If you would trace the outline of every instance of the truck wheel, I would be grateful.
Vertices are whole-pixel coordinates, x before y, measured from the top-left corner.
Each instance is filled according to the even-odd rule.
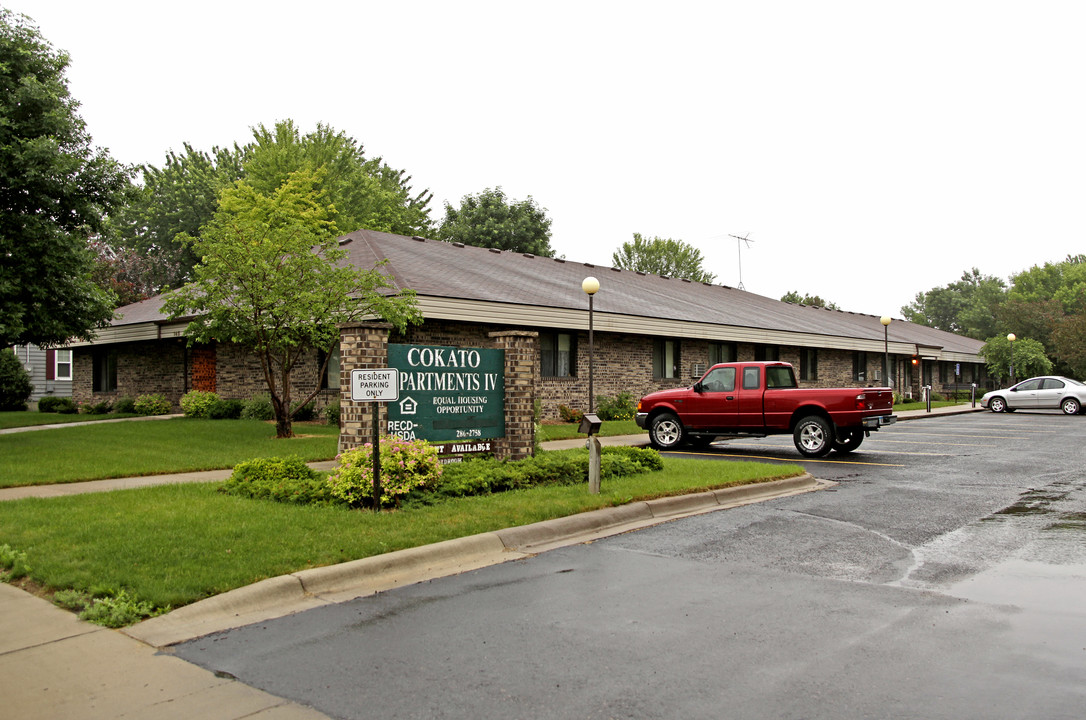
[[[832,449],[837,452],[843,454],[852,452],[861,445],[865,437],[863,431],[859,430],[848,431],[842,438],[836,439],[833,443]]]
[[[675,415],[668,413],[663,413],[652,420],[649,433],[651,444],[658,449],[667,450],[675,449],[682,444],[684,436],[684,429],[680,421]]]
[[[816,415],[804,417],[796,426],[794,432],[794,443],[798,451],[806,457],[822,457],[829,453],[832,448],[833,431],[828,421],[820,416]]]

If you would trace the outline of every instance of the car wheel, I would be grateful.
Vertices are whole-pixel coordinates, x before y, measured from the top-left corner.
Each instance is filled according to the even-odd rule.
[[[852,452],[862,444],[865,436],[862,430],[852,430],[845,434],[843,438],[838,438],[833,442],[832,449],[837,452],[843,454]]]
[[[649,433],[651,444],[658,449],[669,450],[679,447],[683,441],[684,435],[684,429],[681,422],[675,415],[668,413],[663,413],[652,420]]]
[[[1081,410],[1081,406],[1077,399],[1073,398],[1065,398],[1061,404],[1061,408],[1064,413],[1070,415],[1078,414]]]
[[[1004,399],[1000,397],[993,397],[989,402],[989,408],[992,412],[999,413],[1005,412],[1007,408]]]
[[[833,433],[830,423],[821,416],[813,415],[806,417],[799,421],[794,430],[794,443],[798,451],[806,457],[821,457],[829,453],[832,448],[833,440]]]

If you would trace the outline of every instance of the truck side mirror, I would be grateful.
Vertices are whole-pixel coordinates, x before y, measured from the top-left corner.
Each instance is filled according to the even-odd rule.
[[[701,380],[699,380],[691,387],[694,392],[700,393],[704,392],[704,387]]]

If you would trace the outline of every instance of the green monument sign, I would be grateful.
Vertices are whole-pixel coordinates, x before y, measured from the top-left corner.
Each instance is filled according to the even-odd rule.
[[[500,438],[505,436],[504,350],[442,346],[390,344],[388,348],[388,364],[399,371],[399,399],[388,404],[388,434],[405,439],[422,439],[435,443],[447,443],[444,453],[460,453],[485,451],[483,440]]]

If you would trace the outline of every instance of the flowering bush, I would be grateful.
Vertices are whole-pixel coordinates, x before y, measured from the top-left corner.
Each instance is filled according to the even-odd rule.
[[[185,394],[180,400],[180,404],[182,411],[186,417],[197,418],[206,418],[210,417],[212,407],[220,400],[216,393],[196,390],[192,390]]]
[[[437,450],[425,441],[406,441],[387,436],[380,439],[381,507],[395,507],[413,490],[430,486],[440,477],[442,470],[437,458]],[[361,448],[344,452],[337,457],[340,466],[328,477],[333,496],[354,507],[373,506],[373,491],[372,444],[367,444]]]

